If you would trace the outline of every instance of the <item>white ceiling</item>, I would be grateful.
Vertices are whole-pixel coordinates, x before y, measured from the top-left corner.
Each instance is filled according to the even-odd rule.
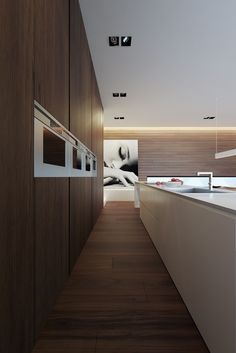
[[[179,126],[198,126],[215,127],[215,120],[203,120],[203,116],[216,116],[216,106],[218,106],[218,126],[236,126],[236,0],[80,0],[81,7],[104,109],[105,119],[105,126]],[[132,47],[108,47],[108,35],[132,35],[133,39]],[[127,92],[127,98],[114,99],[111,92]],[[114,120],[114,116],[125,116],[125,120]]]

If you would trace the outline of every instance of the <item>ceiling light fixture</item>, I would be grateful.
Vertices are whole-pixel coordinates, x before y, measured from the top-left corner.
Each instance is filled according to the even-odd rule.
[[[122,36],[121,39],[121,46],[131,46],[132,38],[131,36]]]
[[[109,46],[119,46],[119,36],[109,36]]]
[[[202,119],[207,120],[211,120],[216,118],[213,116],[207,116],[209,117],[205,117]]]
[[[122,97],[127,97],[127,93],[125,92],[117,93],[119,92],[114,92],[113,91],[112,96],[116,98],[120,97],[124,98]]]

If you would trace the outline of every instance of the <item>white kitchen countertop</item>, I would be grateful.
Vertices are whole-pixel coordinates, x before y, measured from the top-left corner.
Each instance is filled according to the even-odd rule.
[[[153,184],[149,184],[144,182],[137,182],[142,185],[143,185],[166,192],[173,193],[180,197],[187,198],[193,201],[196,201],[200,203],[220,209],[226,212],[230,212],[231,213],[236,214],[236,191],[214,189],[218,191],[215,193],[196,193],[186,192],[189,191],[197,186],[188,186],[184,185],[180,187],[175,187],[177,188],[172,187],[158,186]]]

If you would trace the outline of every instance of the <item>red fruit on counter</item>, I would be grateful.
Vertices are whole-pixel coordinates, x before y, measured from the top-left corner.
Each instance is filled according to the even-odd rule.
[[[171,182],[181,182],[179,183],[183,184],[183,181],[181,179],[177,178],[171,178]]]
[[[161,186],[162,186],[166,183],[158,181],[157,180],[156,185]]]

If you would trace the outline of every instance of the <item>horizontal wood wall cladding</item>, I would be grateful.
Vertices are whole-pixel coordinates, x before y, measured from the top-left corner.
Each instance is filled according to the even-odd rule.
[[[50,311],[68,276],[69,269],[69,184],[66,178],[38,178],[35,182],[35,315],[36,337],[37,337],[44,324],[49,312]]]
[[[0,43],[0,89],[1,95],[0,102],[1,118],[0,141],[0,178],[1,186],[0,209],[0,262],[1,266],[0,275],[0,352],[9,353],[29,353],[33,343],[33,272],[34,267],[33,262],[34,239],[33,232],[33,157],[32,140],[33,132],[32,128],[33,100],[33,69],[32,65],[33,45],[33,4],[32,0],[13,1],[1,0],[0,4],[1,8],[0,24],[1,28]]]
[[[216,160],[214,156],[216,148],[216,136],[215,131],[176,131],[172,131],[138,130],[111,130],[105,129],[104,135],[104,139],[137,139],[139,152],[139,176],[140,180],[145,180],[147,176],[163,175],[196,175],[197,171],[213,171],[214,175],[223,176],[236,176],[236,157],[232,157],[223,159]],[[219,131],[218,142],[218,151],[236,148],[236,131]]]
[[[61,0],[36,0],[35,3],[34,26],[35,38],[34,44],[35,48],[35,99],[59,121],[68,128],[69,124],[68,116],[69,114],[69,1]]]
[[[35,315],[36,337],[37,337],[69,273],[69,178],[41,178],[35,180],[35,296]],[[35,66],[35,99],[41,104],[58,120],[65,126],[69,128],[69,2],[62,0],[37,0],[35,3],[35,11],[34,20],[35,36],[34,40],[35,50],[35,56],[34,60]]]
[[[92,178],[92,211],[93,225],[95,224],[103,206],[103,112],[101,100],[96,80],[95,74],[93,71],[92,80],[92,148],[93,152],[97,155],[98,162],[97,167],[97,178]]]

